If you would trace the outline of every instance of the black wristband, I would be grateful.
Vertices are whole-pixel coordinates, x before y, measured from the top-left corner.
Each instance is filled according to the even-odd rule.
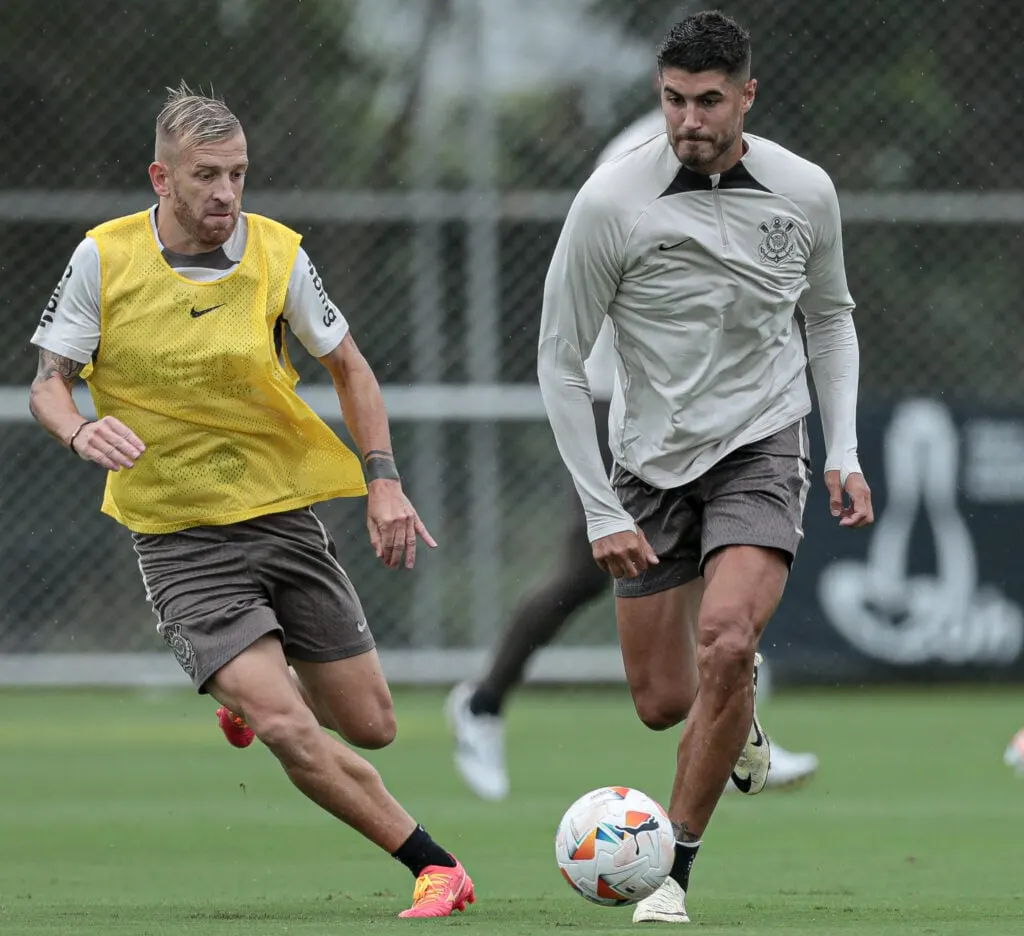
[[[377,480],[391,480],[400,481],[400,476],[397,470],[393,454],[383,450],[371,450],[364,455],[364,463],[367,483]]]
[[[77,453],[74,447],[74,442],[77,437],[85,426],[94,422],[94,420],[86,419],[76,428],[69,438],[67,444],[70,451],[77,455]]]

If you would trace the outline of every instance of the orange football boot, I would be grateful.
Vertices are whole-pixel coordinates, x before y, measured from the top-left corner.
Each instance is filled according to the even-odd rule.
[[[455,911],[464,911],[467,905],[475,902],[474,884],[461,864],[456,860],[456,867],[446,867],[435,865],[427,866],[416,879],[412,907],[399,913],[398,917],[409,918],[448,917]]]
[[[219,724],[228,742],[237,748],[244,748],[250,746],[256,735],[246,722],[242,716],[234,714],[226,707],[220,707],[216,712]]]

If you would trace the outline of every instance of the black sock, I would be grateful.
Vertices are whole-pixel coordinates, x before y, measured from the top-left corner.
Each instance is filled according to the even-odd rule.
[[[689,876],[699,847],[702,842],[683,842],[677,841],[675,845],[675,856],[670,875],[680,886],[684,891],[688,891]]]
[[[391,856],[405,865],[417,878],[427,866],[436,865],[447,867],[455,867],[456,862],[453,857],[434,841],[421,825],[417,825],[408,838]]]
[[[467,704],[472,715],[487,715],[496,716],[500,715],[503,700],[500,694],[488,689],[484,685],[479,685],[475,689]]]

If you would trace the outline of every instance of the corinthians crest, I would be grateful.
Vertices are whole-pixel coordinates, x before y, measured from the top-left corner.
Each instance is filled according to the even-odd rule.
[[[173,652],[179,664],[187,675],[194,678],[196,673],[196,654],[192,643],[188,637],[182,633],[180,623],[164,628],[163,635],[165,641]]]
[[[787,259],[793,254],[796,245],[791,233],[795,226],[795,221],[778,217],[773,217],[770,222],[762,222],[758,229],[764,235],[758,247],[758,254],[761,262],[778,265]]]

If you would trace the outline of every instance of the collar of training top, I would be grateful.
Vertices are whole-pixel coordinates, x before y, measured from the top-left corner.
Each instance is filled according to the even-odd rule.
[[[744,140],[744,155],[736,165],[718,175],[717,189],[747,189],[765,192],[771,191],[752,176],[743,161],[749,154],[749,146]],[[714,187],[713,180],[714,176],[697,172],[680,164],[679,171],[667,188],[659,197],[663,197],[697,191],[711,191]]]

